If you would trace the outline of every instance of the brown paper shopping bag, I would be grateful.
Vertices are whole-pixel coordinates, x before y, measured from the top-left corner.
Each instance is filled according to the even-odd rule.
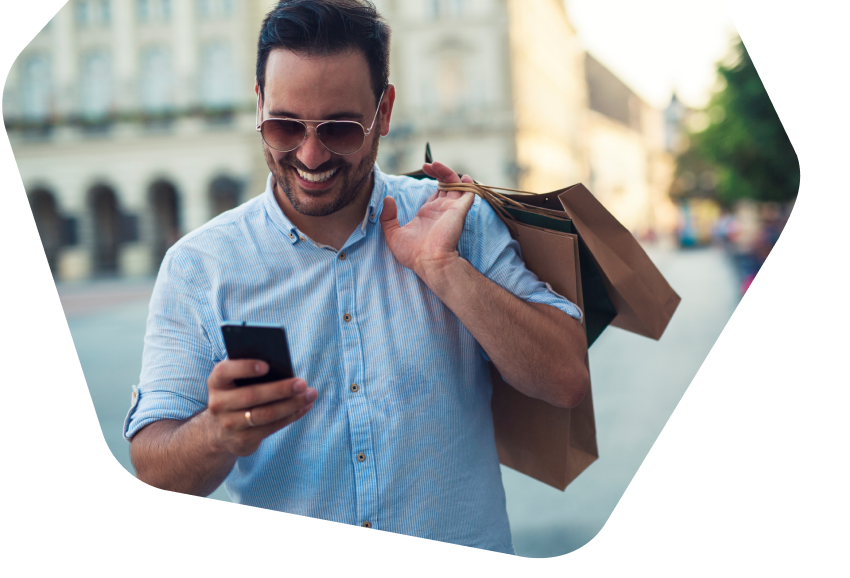
[[[492,362],[490,367],[493,390],[491,404],[493,415],[497,450],[502,464],[562,490],[598,457],[595,423],[590,388],[581,404],[571,409],[559,408],[522,394],[504,381]],[[549,283],[554,290],[576,304],[583,310],[577,235],[551,231],[515,222],[514,232],[520,245],[526,266],[541,279]]]
[[[537,194],[485,186],[456,184],[447,187],[441,184],[441,188],[469,190],[482,197],[495,209],[519,243],[526,266],[556,291],[578,305],[584,313],[583,322],[590,345],[609,324],[656,339],[661,337],[680,300],[632,235],[581,184],[549,193]],[[491,402],[497,448],[501,463],[561,490],[599,457],[591,390],[577,407],[570,409],[558,408],[524,395],[506,383],[491,363],[493,391]],[[423,178],[425,173],[417,172],[408,176]],[[561,224],[569,220],[569,233]],[[426,151],[426,162],[432,161]]]
[[[556,195],[588,249],[601,275],[617,313],[611,325],[654,339],[660,339],[681,299],[672,288],[631,233],[611,215],[583,185],[578,184],[551,195]]]

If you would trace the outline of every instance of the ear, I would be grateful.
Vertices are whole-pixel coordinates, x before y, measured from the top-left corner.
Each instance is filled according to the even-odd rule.
[[[380,107],[381,128],[380,135],[383,136],[387,136],[389,132],[392,113],[396,94],[394,85],[388,84],[384,97]]]

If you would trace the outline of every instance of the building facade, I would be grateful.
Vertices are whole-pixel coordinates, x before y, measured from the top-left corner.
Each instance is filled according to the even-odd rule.
[[[254,124],[255,97],[253,91],[256,32],[269,3],[256,0],[70,0],[24,50],[10,72],[4,91],[3,110],[6,127],[52,271],[59,281],[102,276],[134,276],[154,274],[167,248],[181,235],[247,198],[247,191],[260,189],[264,163]]]
[[[108,276],[147,276],[155,273],[166,250],[176,239],[223,211],[263,191],[268,172],[253,119],[257,100],[253,92],[256,40],[260,22],[275,0],[71,0],[22,52],[9,74],[3,97],[4,121],[51,268],[58,281]],[[663,118],[627,90],[627,101],[638,103],[640,120],[624,119],[596,104],[609,84],[596,82],[603,68],[584,53],[561,0],[377,0],[375,4],[393,29],[391,79],[398,91],[390,135],[382,140],[378,163],[385,172],[402,173],[420,168],[428,141],[436,159],[485,183],[543,193],[580,182],[587,184],[627,227],[636,232],[659,225],[658,210],[666,198],[667,169],[663,141]]]

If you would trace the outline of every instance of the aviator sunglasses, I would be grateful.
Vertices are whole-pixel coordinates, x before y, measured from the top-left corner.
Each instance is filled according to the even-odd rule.
[[[373,121],[367,130],[357,121],[339,120],[324,121],[283,118],[272,118],[261,121],[260,95],[258,97],[256,119],[256,130],[261,133],[263,141],[271,148],[279,152],[289,152],[298,148],[307,139],[310,124],[315,124],[314,131],[318,139],[330,152],[341,155],[350,155],[359,151],[362,147],[366,138],[373,130],[383,98],[384,90],[381,94]]]

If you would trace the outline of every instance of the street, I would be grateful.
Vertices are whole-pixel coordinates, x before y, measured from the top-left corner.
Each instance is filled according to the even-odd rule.
[[[565,554],[586,544],[601,529],[739,302],[738,283],[731,262],[721,250],[712,248],[678,251],[653,247],[648,252],[683,301],[659,343],[615,328],[608,328],[590,350],[592,384],[600,457],[563,492],[503,467],[503,479],[507,495],[507,504],[517,555],[532,557],[547,557]],[[122,438],[122,424],[130,403],[131,387],[139,378],[148,299],[153,280],[118,280],[60,285],[59,294],[107,445],[121,464],[132,473],[128,443]],[[229,499],[221,487],[210,497],[225,500]]]

